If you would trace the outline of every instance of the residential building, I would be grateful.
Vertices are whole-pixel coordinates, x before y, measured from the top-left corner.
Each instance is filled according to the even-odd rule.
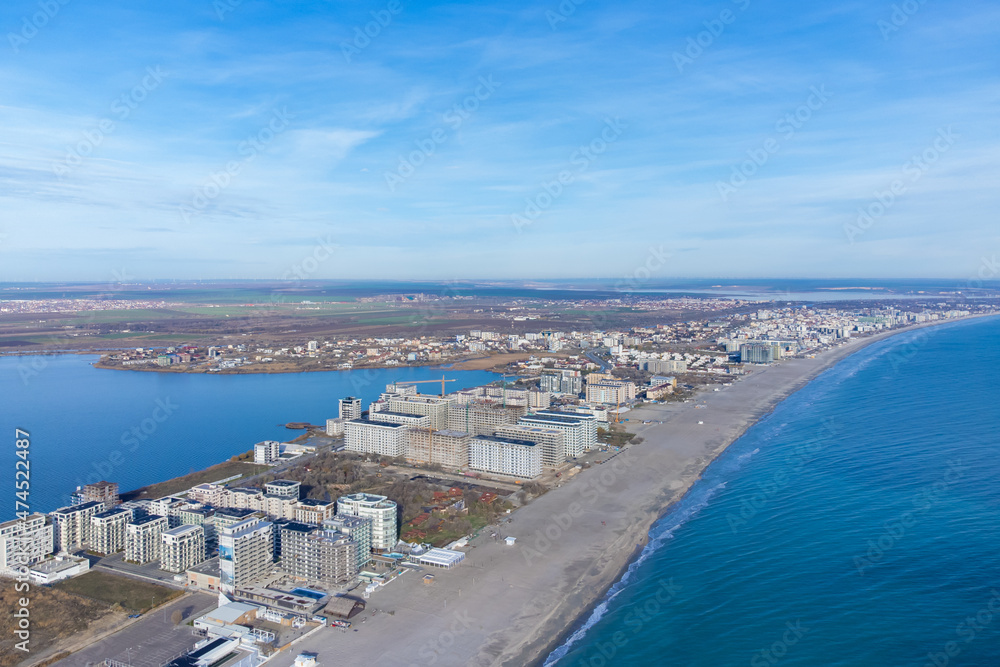
[[[585,389],[585,400],[590,403],[597,403],[611,405],[622,405],[635,399],[637,387],[634,383],[625,381],[614,380],[594,383],[588,382]]]
[[[746,343],[740,345],[740,361],[743,363],[766,364],[771,363],[775,360],[774,347],[769,343]]]
[[[452,401],[448,398],[415,394],[406,395],[394,394],[382,394],[386,404],[384,408],[391,412],[415,415],[425,415],[430,417],[430,426],[435,429],[442,429],[447,427],[448,421],[449,407]]]
[[[231,593],[238,587],[249,585],[267,576],[272,569],[274,544],[272,523],[253,517],[223,529],[219,534],[220,584],[223,590]]]
[[[301,495],[301,482],[281,479],[265,483],[264,488],[264,493],[284,497],[290,497],[298,500]]]
[[[522,417],[517,424],[561,431],[563,435],[563,443],[566,459],[574,459],[582,455],[596,443],[596,420],[592,416],[589,420],[583,415],[573,415],[551,411],[541,411]],[[593,427],[593,435],[591,435],[591,427]]]
[[[23,520],[17,519],[0,523],[0,576],[16,576],[21,572],[20,568],[29,567],[43,560],[54,551],[54,525],[44,514],[35,513],[28,516]]]
[[[83,502],[98,502],[103,504],[105,510],[110,509],[120,503],[119,492],[119,487],[117,483],[101,481],[96,483],[83,486],[80,492],[80,496]]]
[[[580,372],[575,370],[556,370],[554,371],[542,371],[540,378],[540,391],[547,392],[578,395],[583,391],[583,379]]]
[[[336,511],[336,502],[308,498],[299,501],[295,508],[295,521],[316,526],[322,525],[324,521],[334,516]]]
[[[430,416],[426,415],[394,412],[392,411],[378,411],[369,413],[369,419],[374,422],[398,424],[404,425],[410,428],[419,428],[426,429],[430,428],[431,420]]]
[[[413,429],[408,433],[408,447],[405,455],[408,461],[425,464],[437,464],[449,469],[467,468],[469,461],[469,443],[472,436],[467,432],[447,430]]]
[[[134,563],[143,564],[159,559],[162,533],[169,529],[168,518],[155,515],[149,515],[134,520],[126,524],[125,549],[124,560]]]
[[[504,406],[492,403],[474,403],[453,405],[449,413],[448,430],[465,432],[474,435],[489,435],[502,426],[516,423],[519,418],[527,413],[527,406]]]
[[[255,510],[247,508],[223,507],[216,508],[213,517],[213,523],[217,537],[221,533],[223,529],[254,517],[263,518],[262,514],[259,510]]]
[[[372,520],[367,517],[340,514],[323,522],[323,529],[340,533],[349,537],[356,545],[356,571],[360,571],[371,559],[372,535]]]
[[[277,441],[263,441],[254,445],[254,461],[256,464],[271,465],[278,461],[280,457],[280,443]]]
[[[347,536],[339,533],[313,527],[307,532],[289,530],[282,535],[282,567],[287,573],[296,578],[321,582],[330,585],[340,584],[350,580],[357,572],[357,544]]]
[[[223,506],[226,489],[222,484],[201,484],[194,487],[188,491],[188,498],[192,501],[206,505],[215,506]]]
[[[124,549],[126,526],[133,517],[132,512],[127,509],[119,507],[115,507],[109,510],[95,514],[91,520],[91,536],[90,541],[91,551],[101,555],[107,555],[120,552]]]
[[[491,436],[475,436],[470,442],[470,468],[493,474],[528,479],[532,479],[542,474],[541,448],[531,441]]]
[[[344,435],[344,424],[345,420],[338,418],[326,419],[326,430],[325,428],[326,435],[333,437],[338,437]]]
[[[91,523],[93,516],[103,510],[103,503],[92,501],[59,509],[50,513],[54,527],[55,551],[68,553],[89,544]]]
[[[384,496],[364,493],[341,496],[337,501],[337,515],[359,516],[370,519],[372,523],[372,550],[379,551],[391,550],[398,540],[397,523],[397,504]]]
[[[206,560],[206,543],[204,530],[201,526],[189,525],[182,525],[162,532],[161,557],[160,569],[171,572],[180,573]]]
[[[367,419],[355,419],[345,423],[345,447],[348,451],[391,457],[404,456],[406,451],[407,433],[408,427],[404,424],[371,421]]]
[[[211,507],[188,507],[180,510],[179,515],[181,525],[200,526],[204,532],[205,546],[207,555],[214,553],[217,548],[217,540],[215,520],[216,509]]]
[[[506,425],[498,428],[494,435],[498,437],[533,442],[540,448],[542,467],[555,468],[566,462],[566,456],[564,442],[564,431],[535,425],[517,424],[515,425]]]
[[[350,396],[339,400],[339,416],[342,420],[347,421],[362,418],[362,406],[360,398]]]

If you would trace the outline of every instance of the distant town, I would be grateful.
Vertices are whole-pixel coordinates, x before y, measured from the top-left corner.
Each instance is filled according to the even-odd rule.
[[[308,632],[347,630],[383,588],[405,573],[429,586],[465,561],[469,540],[482,534],[517,549],[517,538],[505,528],[519,506],[572,479],[578,472],[611,459],[623,448],[643,445],[629,430],[629,413],[641,404],[686,400],[707,385],[727,385],[763,366],[813,354],[857,337],[912,325],[996,312],[991,306],[957,309],[950,304],[910,311],[896,307],[778,307],[770,303],[751,312],[618,330],[504,332],[482,328],[447,336],[319,339],[278,347],[247,343],[136,348],[106,355],[100,366],[218,372],[295,360],[335,369],[453,363],[484,358],[505,375],[495,383],[458,391],[449,390],[446,369],[439,380],[393,382],[369,406],[353,395],[332,401],[337,413],[292,442],[262,441],[227,464],[234,473],[149,498],[152,488],[122,494],[114,480],[96,480],[73,491],[73,503],[45,514],[34,513],[0,525],[0,575],[42,586],[57,584],[72,593],[136,581],[152,585],[165,603],[184,590],[218,593],[218,605],[187,620],[204,639],[169,665],[213,664],[213,658],[239,657],[228,664],[253,666]]]

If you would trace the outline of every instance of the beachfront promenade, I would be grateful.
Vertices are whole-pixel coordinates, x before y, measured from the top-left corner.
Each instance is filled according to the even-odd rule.
[[[372,594],[364,623],[354,623],[359,632],[333,630],[318,632],[270,662],[277,667],[287,667],[299,651],[316,651],[327,665],[343,660],[354,664],[405,665],[536,665],[565,638],[568,629],[599,600],[645,543],[650,525],[698,479],[704,468],[744,431],[780,401],[838,360],[894,332],[849,341],[812,359],[794,359],[762,369],[720,391],[707,391],[686,403],[648,406],[630,413],[630,428],[646,439],[642,445],[630,447],[606,463],[581,472],[572,482],[554,489],[512,515],[512,523],[501,526],[502,533],[518,537],[514,547],[495,542],[486,530],[471,544],[465,564],[451,571],[439,573],[433,585],[424,585],[416,573],[406,575]],[[664,422],[642,425],[641,419]]]

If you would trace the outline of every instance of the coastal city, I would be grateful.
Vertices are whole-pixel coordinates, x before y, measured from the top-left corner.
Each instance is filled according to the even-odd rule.
[[[118,667],[138,657],[113,641],[114,634],[151,621],[158,607],[172,603],[178,595],[215,595],[215,603],[189,608],[174,619],[192,628],[154,651],[158,665],[252,667],[295,645],[326,646],[376,613],[383,589],[418,580],[421,586],[448,589],[451,571],[468,566],[467,555],[485,540],[528,554],[532,548],[511,526],[521,506],[636,447],[650,447],[633,431],[650,420],[635,420],[644,406],[687,402],[789,360],[808,358],[846,343],[893,330],[996,312],[991,305],[958,308],[946,303],[935,309],[760,306],[751,312],[620,331],[543,331],[509,335],[481,329],[458,335],[310,341],[288,347],[262,348],[250,343],[136,349],[107,354],[98,366],[138,370],[213,370],[266,364],[285,356],[331,362],[341,369],[431,363],[440,365],[485,358],[504,375],[492,384],[450,391],[446,365],[439,380],[395,381],[366,406],[358,396],[330,397],[332,416],[293,441],[262,440],[233,460],[249,470],[148,497],[156,487],[123,494],[114,480],[96,479],[72,491],[73,503],[44,514],[31,513],[0,525],[0,575],[69,592],[143,585],[152,602],[114,626],[101,664]],[[294,664],[313,665],[317,654],[305,651]],[[49,657],[64,655],[56,644]],[[339,466],[339,482],[328,481]]]

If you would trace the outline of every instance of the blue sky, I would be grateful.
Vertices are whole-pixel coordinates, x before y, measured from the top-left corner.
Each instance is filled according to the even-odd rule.
[[[1000,6],[990,2],[806,3],[747,0],[694,3],[566,1],[493,3],[185,1],[134,3],[74,0],[6,1],[0,13],[4,36],[0,49],[0,280],[96,280],[174,278],[279,278],[305,266],[308,278],[491,278],[620,277],[654,266],[654,277],[969,277],[1000,250],[997,213],[1000,196],[1000,87],[998,83]]]

